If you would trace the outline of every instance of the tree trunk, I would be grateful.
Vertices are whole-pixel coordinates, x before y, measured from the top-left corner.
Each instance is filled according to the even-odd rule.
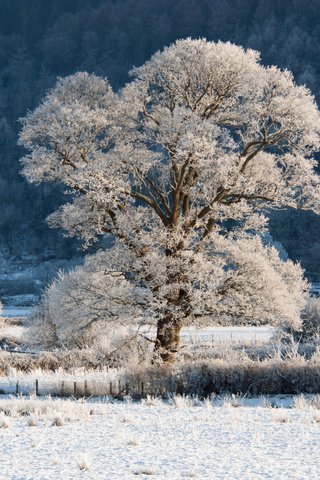
[[[154,352],[154,362],[158,359],[162,360],[165,363],[170,364],[174,363],[176,354],[179,348],[180,338],[180,333],[182,324],[173,320],[171,315],[166,315],[163,319],[159,320],[157,327],[157,334]]]

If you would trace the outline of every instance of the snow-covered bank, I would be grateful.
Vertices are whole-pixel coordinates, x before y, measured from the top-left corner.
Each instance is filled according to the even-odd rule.
[[[9,419],[1,431],[0,454],[1,461],[0,480],[40,479],[53,480],[90,479],[127,480],[136,478],[149,479],[176,480],[186,478],[209,479],[274,479],[305,479],[318,478],[320,463],[318,448],[320,437],[319,415],[318,410],[307,408],[301,410],[294,408],[289,410],[266,408],[233,408],[229,406],[215,407],[209,406],[191,407],[183,401],[175,406],[160,403],[140,404],[107,404],[99,413],[68,423],[60,422],[61,426],[53,425],[48,416],[43,418],[27,417]]]

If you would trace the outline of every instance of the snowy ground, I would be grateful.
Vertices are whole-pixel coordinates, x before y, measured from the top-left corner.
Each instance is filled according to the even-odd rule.
[[[184,341],[203,340],[223,341],[260,341],[258,342],[270,340],[274,332],[274,328],[266,326],[268,327],[210,327],[204,328],[186,327],[181,330],[181,339]],[[0,330],[0,337],[12,335],[16,338],[22,339],[25,332],[25,327],[21,326],[3,326]],[[155,334],[155,330],[149,328],[146,330],[150,333]],[[12,317],[19,316],[17,315],[12,315]]]
[[[175,480],[189,478],[201,479],[251,480],[268,479],[277,480],[294,479],[299,480],[319,478],[320,464],[318,449],[320,438],[320,410],[301,401],[300,406],[290,397],[276,397],[261,401],[258,407],[256,399],[239,400],[231,397],[213,402],[196,402],[181,398],[170,404],[155,400],[138,403],[97,403],[85,404],[68,400],[50,400],[51,406],[45,413],[40,406],[46,401],[41,398],[31,400],[34,404],[32,414],[25,406],[19,416],[17,406],[19,402],[25,402],[25,398],[8,398],[0,395],[0,480],[111,480],[150,479]],[[184,342],[202,341],[241,342],[268,342],[274,331],[268,327],[211,327],[202,329],[184,328],[181,336]],[[14,393],[18,379],[20,389],[32,392],[41,372],[36,371],[29,374],[22,373],[0,378],[0,390]],[[24,326],[5,326],[0,329],[0,336],[12,336],[22,339],[25,333]],[[61,372],[40,375],[40,389],[60,380]],[[88,372],[82,372],[88,382],[92,379]],[[105,373],[93,374],[96,382]],[[1,411],[9,411],[11,415],[4,415]]]
[[[181,339],[186,340],[190,340],[197,339],[202,340],[225,341],[258,341],[270,341],[275,329],[269,326],[255,327],[248,327],[244,326],[236,327],[222,327],[218,326],[216,327],[208,327],[204,328],[188,327],[183,328],[181,332]]]
[[[236,408],[225,402],[220,406],[204,405],[191,407],[183,398],[174,405],[164,404],[158,401],[147,404],[105,404],[91,416],[79,415],[80,419],[54,427],[49,413],[38,421],[35,417],[4,418],[0,434],[0,480],[59,480],[78,479],[95,480],[155,479],[172,480],[188,478],[207,479],[243,479],[247,480],[270,479],[319,479],[320,459],[318,448],[320,437],[320,411],[305,405],[299,408],[286,409],[241,407]]]
[[[185,342],[203,341],[226,342],[249,342],[253,343],[260,342],[268,342],[274,334],[275,328],[270,326],[238,326],[240,327],[232,326],[229,327],[225,326],[210,326],[208,327],[183,327],[180,335],[182,343]],[[139,329],[151,338],[155,336],[157,330],[153,327],[145,326]]]

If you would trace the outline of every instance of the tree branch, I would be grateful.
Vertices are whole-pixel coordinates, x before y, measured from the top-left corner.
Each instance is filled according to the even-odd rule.
[[[169,225],[169,221],[167,217],[163,212],[159,205],[152,199],[146,195],[143,194],[138,192],[129,192],[129,195],[132,197],[145,203],[152,208],[155,212],[160,218],[165,226]]]

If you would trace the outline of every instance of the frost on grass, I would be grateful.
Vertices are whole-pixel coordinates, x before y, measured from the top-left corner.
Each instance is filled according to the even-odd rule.
[[[156,397],[151,395],[147,395],[146,399],[142,399],[142,405],[148,406],[148,407],[152,406],[153,407],[157,407],[162,406],[163,402],[161,398],[160,397]]]
[[[277,410],[273,410],[273,421],[276,423],[282,424],[289,423],[292,421],[290,414],[287,410],[283,409],[275,409]]]
[[[80,470],[83,471],[89,471],[91,468],[91,459],[86,455],[82,455],[84,456],[80,459],[79,459],[77,463]]]
[[[157,473],[155,469],[151,467],[144,467],[140,469],[138,469],[133,471],[133,474],[137,476],[153,476]]]
[[[28,426],[33,427],[37,427],[39,424],[39,420],[38,416],[34,415],[30,415],[27,421]]]
[[[26,420],[27,425],[31,427],[39,426],[40,422],[46,422],[54,426],[62,426],[68,423],[78,421],[88,421],[94,413],[99,413],[99,405],[95,406],[82,403],[77,401],[47,398],[43,398],[40,400],[36,397],[13,397],[6,399],[0,399],[0,411],[1,419],[11,418],[12,419],[22,418]]]
[[[0,428],[3,429],[10,428],[11,424],[9,418],[8,420],[8,416],[2,413],[0,413]]]

